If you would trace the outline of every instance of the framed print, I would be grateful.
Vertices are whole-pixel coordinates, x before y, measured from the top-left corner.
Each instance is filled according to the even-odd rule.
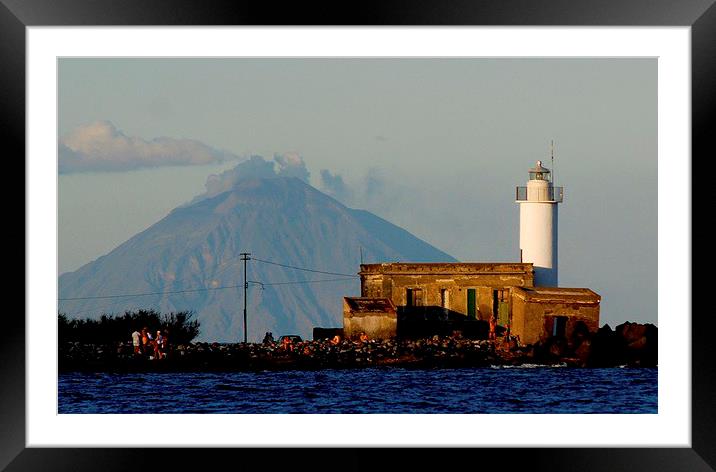
[[[497,453],[506,468],[712,470],[715,463],[711,318],[692,308],[691,245],[691,166],[706,149],[715,100],[713,86],[716,8],[708,1],[686,2],[676,11],[670,3],[542,2],[539,10],[508,2],[366,3],[349,16],[317,3],[274,12],[268,5],[184,3],[2,1],[3,129],[15,155],[25,154],[26,254],[25,318],[7,316],[3,336],[4,370],[0,465],[14,471],[44,467],[91,469],[101,462],[119,470],[145,463],[190,469],[218,459],[341,463],[354,469],[368,467],[369,448],[408,447],[385,460],[392,465],[422,465],[442,452],[423,448],[462,448],[449,454]]]

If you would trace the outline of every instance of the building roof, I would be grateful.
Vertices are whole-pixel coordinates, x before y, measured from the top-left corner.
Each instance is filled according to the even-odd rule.
[[[591,303],[599,303],[601,299],[600,295],[590,289],[586,288],[550,287],[513,287],[513,293],[526,301],[534,302]]]
[[[397,313],[396,307],[389,298],[356,297],[344,297],[344,300],[352,313]]]
[[[460,262],[450,263],[416,263],[388,262],[390,263],[364,264],[360,265],[360,275],[373,274],[399,273],[404,274],[485,274],[499,273],[503,274],[516,273],[533,273],[533,263],[497,262],[478,262],[464,263]]]

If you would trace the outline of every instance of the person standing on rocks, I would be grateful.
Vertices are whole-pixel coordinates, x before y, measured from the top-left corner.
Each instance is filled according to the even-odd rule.
[[[170,330],[166,329],[162,332],[162,344],[160,347],[163,357],[166,358],[169,352],[169,331]]]
[[[149,355],[149,359],[152,360],[156,358],[156,342],[152,334],[148,329],[147,331],[147,336],[148,342],[146,346],[147,347],[147,351],[146,351]]]
[[[164,343],[164,338],[162,333],[161,330],[157,330],[156,334],[156,338],[154,344],[154,350],[155,358],[157,359],[161,359],[164,357],[162,351]]]
[[[146,355],[149,354],[149,349],[150,345],[149,344],[150,338],[147,327],[143,327],[141,331],[141,352]]]
[[[139,355],[141,354],[140,341],[141,334],[135,329],[131,334],[133,347],[133,351],[135,355]]]

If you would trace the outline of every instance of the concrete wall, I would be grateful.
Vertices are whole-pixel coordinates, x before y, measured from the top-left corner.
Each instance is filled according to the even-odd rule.
[[[387,313],[381,314],[370,313],[372,314],[344,314],[344,336],[348,339],[355,339],[359,337],[361,332],[365,332],[369,339],[388,339],[395,338],[397,334],[397,319],[396,315]]]
[[[476,297],[477,319],[488,320],[493,314],[493,290],[517,286],[532,287],[534,280],[531,264],[507,264],[486,263],[482,264],[370,264],[361,266],[361,297],[389,297],[397,307],[407,306],[407,289],[422,289],[424,306],[441,307],[441,289],[445,289],[447,294],[447,310],[467,316],[468,289],[475,289]]]
[[[563,302],[547,302],[529,301],[517,296],[512,296],[512,313],[511,334],[518,336],[521,344],[533,344],[545,340],[552,335],[555,317],[562,316],[567,318],[565,336],[569,338],[578,322],[581,321],[585,323],[589,330],[594,332],[598,330],[600,306],[598,302],[575,302],[571,301]]]
[[[371,339],[390,339],[397,337],[397,314],[395,311],[381,312],[371,311],[367,312],[353,311],[344,298],[343,309],[343,335],[348,339],[357,339],[363,331]]]

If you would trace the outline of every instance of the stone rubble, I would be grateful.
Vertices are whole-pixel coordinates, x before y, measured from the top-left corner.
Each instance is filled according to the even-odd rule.
[[[529,364],[562,365],[577,367],[656,366],[657,336],[655,326],[624,323],[612,331],[608,325],[601,328],[597,333],[575,332],[570,339],[553,338],[533,346],[519,347],[514,340],[508,342],[500,338],[494,341],[435,336],[431,338],[411,340],[369,340],[364,342],[344,340],[334,345],[330,340],[304,341],[292,344],[289,349],[276,343],[223,344],[202,342],[173,346],[165,359],[155,360],[143,355],[135,355],[130,342],[111,347],[73,342],[59,347],[59,367],[61,371],[234,371],[379,367],[383,366],[423,368],[478,367]]]

